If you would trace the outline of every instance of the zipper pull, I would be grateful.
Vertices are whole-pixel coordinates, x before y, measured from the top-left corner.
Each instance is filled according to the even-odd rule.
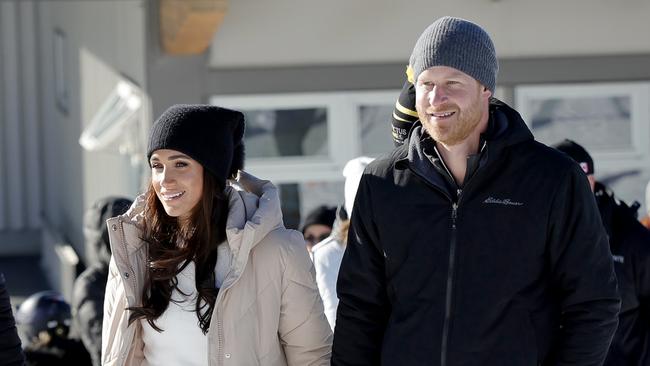
[[[458,205],[455,201],[453,204],[452,202],[452,228],[456,229],[456,225],[457,211]]]

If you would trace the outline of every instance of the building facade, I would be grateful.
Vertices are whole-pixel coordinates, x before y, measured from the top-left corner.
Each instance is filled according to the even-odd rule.
[[[229,1],[207,51],[188,55],[175,55],[163,49],[161,32],[163,0],[42,1],[8,0],[0,1],[0,81],[0,255],[41,252],[54,280],[52,286],[65,289],[72,273],[65,274],[65,256],[51,247],[66,244],[84,261],[82,222],[84,210],[96,200],[107,195],[136,196],[146,180],[146,162],[136,159],[151,122],[173,103],[213,103],[244,109],[249,120],[247,170],[280,184],[287,226],[296,227],[308,209],[320,203],[341,204],[344,162],[359,155],[377,155],[390,149],[389,114],[405,77],[404,71],[412,47],[419,33],[438,16],[455,15],[478,22],[492,35],[500,60],[497,96],[521,110],[539,140],[551,144],[567,136],[583,144],[595,156],[597,177],[611,185],[623,199],[643,201],[643,190],[650,177],[650,45],[649,2],[632,0],[620,3],[586,0],[544,2],[499,0],[393,2],[372,0],[320,2],[287,0],[267,1],[245,0]],[[106,105],[122,80],[138,87],[141,104],[124,136],[102,150],[88,151],[79,145],[79,138]],[[136,142],[125,156],[121,140],[129,138]],[[213,0],[198,0],[204,7]]]

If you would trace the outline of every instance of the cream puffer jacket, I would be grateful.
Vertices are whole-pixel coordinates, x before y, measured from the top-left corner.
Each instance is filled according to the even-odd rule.
[[[313,266],[306,250],[302,236],[298,232],[284,228],[277,190],[270,182],[260,180],[241,171],[239,179],[226,189],[230,199],[226,230],[228,243],[233,254],[232,266],[217,296],[208,335],[208,361],[210,366],[233,365],[241,366],[254,365],[329,365],[332,336],[314,278]],[[144,365],[142,333],[140,320],[128,325],[129,312],[125,308],[140,304],[145,275],[147,247],[140,238],[144,204],[144,199],[141,195],[126,214],[108,220],[112,253],[105,299],[102,341],[102,365]]]

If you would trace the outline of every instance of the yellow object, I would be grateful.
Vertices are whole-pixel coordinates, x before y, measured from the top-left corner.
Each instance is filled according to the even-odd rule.
[[[414,71],[410,65],[408,65],[406,71],[407,78],[409,82],[413,84],[415,83],[414,76]]]
[[[222,21],[227,11],[228,0],[160,0],[160,32],[163,50],[168,54],[177,55],[190,55],[203,53],[209,46],[215,33]]]
[[[407,108],[401,105],[398,100],[397,102],[396,100],[395,108],[400,112],[406,115],[412,116],[415,117],[419,117],[417,112]]]

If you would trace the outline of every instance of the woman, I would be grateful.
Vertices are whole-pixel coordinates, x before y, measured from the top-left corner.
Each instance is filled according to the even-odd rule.
[[[325,314],[332,329],[335,327],[338,298],[336,291],[336,284],[341,263],[347,242],[348,233],[353,206],[358,187],[365,168],[374,158],[360,156],[347,162],[342,172],[345,178],[344,193],[344,209],[338,209],[331,236],[312,247],[312,253],[316,274],[316,281],[324,306]]]
[[[105,299],[102,341],[102,365],[328,365],[332,338],[314,279],[310,260],[300,234],[283,226],[277,190],[272,184],[242,172],[233,180],[243,163],[243,145],[244,119],[240,112],[212,106],[178,105],[167,110],[152,127],[147,154],[151,169],[151,181],[147,193],[137,198],[128,213],[108,220],[112,253]]]

